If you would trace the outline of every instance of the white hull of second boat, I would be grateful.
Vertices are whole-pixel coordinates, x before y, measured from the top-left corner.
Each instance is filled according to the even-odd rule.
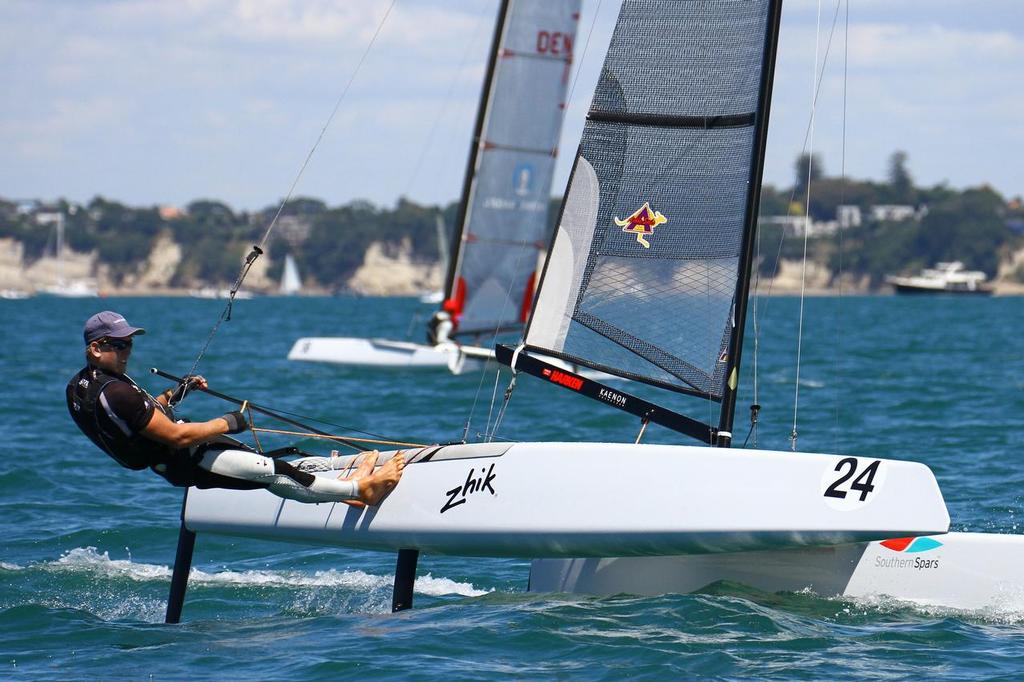
[[[81,281],[73,281],[69,283],[62,282],[52,286],[41,287],[38,291],[41,295],[65,298],[87,298],[98,297],[98,291],[95,286],[87,282]]]
[[[286,357],[290,360],[317,362],[356,366],[398,369],[447,369],[457,375],[478,370],[487,362],[494,358],[494,350],[482,347],[449,343],[433,346],[411,342],[347,337],[310,337],[297,340]],[[613,380],[617,378],[599,371],[582,369],[561,360],[552,358],[546,361],[551,364],[596,380]]]
[[[347,337],[312,337],[297,339],[287,357],[292,360],[329,363],[345,365],[400,369],[450,369],[456,373],[479,367],[482,362],[493,356],[493,351],[483,348],[465,346],[449,343],[433,346],[411,342]]]
[[[314,504],[283,500],[266,491],[189,490],[183,520],[190,530],[379,550],[413,548],[436,554],[516,557],[641,556],[760,550],[799,546],[861,542],[901,535],[940,533],[948,530],[949,518],[935,479],[928,467],[911,462],[780,452],[683,446],[604,443],[494,443],[458,445],[410,450],[403,480],[378,509],[358,509],[339,503]],[[331,459],[340,469],[352,457]],[[316,474],[338,476],[337,470]]]
[[[566,559],[537,559],[532,564],[529,589],[539,592],[562,592],[600,595],[621,594],[651,595],[696,592],[723,581],[745,585],[766,592],[809,590],[819,595],[858,598],[891,597],[921,605],[985,611],[1024,611],[1024,536],[975,533],[950,533],[940,535],[834,546],[693,556]]]

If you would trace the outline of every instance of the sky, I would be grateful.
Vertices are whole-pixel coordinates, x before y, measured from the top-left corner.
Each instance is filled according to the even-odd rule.
[[[185,205],[198,198],[222,200],[236,210],[261,210],[286,196],[319,137],[323,135],[296,185],[295,196],[319,197],[333,207],[359,198],[390,207],[402,196],[421,203],[444,203],[458,199],[498,0],[3,0],[0,9],[0,198],[87,201],[97,195],[131,205]],[[1008,198],[1024,194],[1024,28],[1018,0],[850,0],[822,0],[785,0],[765,170],[765,183],[792,185],[795,159],[803,149],[821,154],[825,174],[883,180],[893,151],[906,151],[909,171],[919,185],[946,183],[958,189],[988,183]],[[618,10],[617,0],[584,0],[576,46],[576,68],[552,194],[562,193]],[[815,67],[823,74],[810,133]]]

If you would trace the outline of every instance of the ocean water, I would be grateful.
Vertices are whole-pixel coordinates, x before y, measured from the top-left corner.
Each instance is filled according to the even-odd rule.
[[[0,474],[0,679],[80,679],[97,674],[116,679],[340,679],[364,675],[384,679],[479,679],[501,675],[595,679],[684,676],[798,679],[1019,678],[1024,674],[1024,612],[970,612],[918,607],[887,598],[852,600],[797,593],[767,594],[739,585],[716,585],[694,595],[592,597],[527,593],[527,561],[421,556],[413,611],[389,614],[394,555],[199,535],[182,624],[162,625],[182,495],[151,473],[122,470],[77,432],[64,407],[63,386],[82,363],[81,325],[97,309],[116,309],[149,332],[137,342],[129,372],[154,392],[167,385],[146,373],[149,367],[186,373],[223,306],[222,302],[187,299],[0,300],[7,333],[0,349],[7,383],[0,394],[0,427],[6,447]],[[1021,530],[1024,435],[1024,299],[891,298],[811,298],[806,304],[796,420],[799,450],[915,459],[933,467],[949,506],[954,529],[1014,533]],[[296,337],[308,335],[418,337],[428,308],[408,299],[260,299],[237,302],[199,368],[219,391],[342,427],[422,442],[460,439],[465,426],[473,439],[493,423],[492,398],[507,382],[490,371],[454,377],[444,373],[400,373],[287,362],[285,355]],[[498,436],[511,439],[631,440],[637,432],[636,419],[524,376],[520,381]],[[757,400],[763,407],[757,435],[758,447],[787,449],[793,431],[799,300],[773,297],[758,303]],[[734,433],[743,442],[753,395],[754,334],[745,346],[743,386]],[[205,420],[231,408],[207,395],[195,395],[186,402],[185,414]],[[671,432],[651,427],[647,442],[681,442]],[[698,419],[708,407],[693,402],[688,408]],[[326,452],[330,448],[305,440],[304,448]]]

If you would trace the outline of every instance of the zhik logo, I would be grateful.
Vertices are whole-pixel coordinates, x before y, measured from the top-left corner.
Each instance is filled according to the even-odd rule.
[[[466,502],[469,495],[488,489],[492,496],[497,494],[491,483],[495,480],[494,466],[493,462],[486,472],[481,471],[480,477],[474,477],[475,469],[470,470],[464,483],[446,492],[447,500],[440,510],[441,514]]]

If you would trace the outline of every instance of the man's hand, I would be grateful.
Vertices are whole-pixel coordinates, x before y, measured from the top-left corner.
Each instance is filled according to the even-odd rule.
[[[162,396],[166,400],[165,404],[178,403],[182,400],[188,391],[197,390],[204,390],[209,387],[206,379],[199,375],[188,378],[185,382],[165,392]]]

